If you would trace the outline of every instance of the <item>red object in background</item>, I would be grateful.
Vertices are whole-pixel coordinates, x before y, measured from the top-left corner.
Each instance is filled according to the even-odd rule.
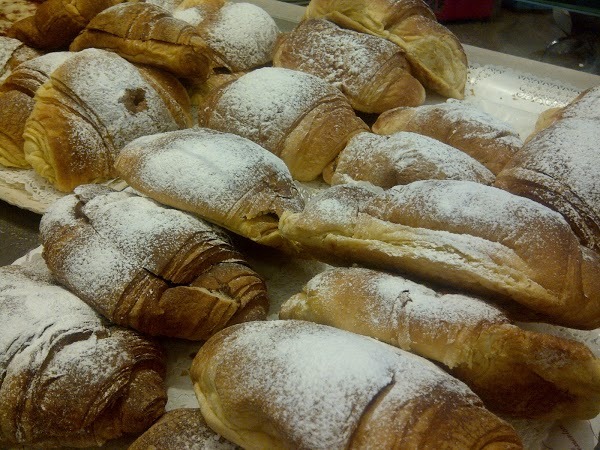
[[[494,10],[494,0],[425,0],[434,12],[439,21],[465,20],[468,19],[487,19],[491,17]]]

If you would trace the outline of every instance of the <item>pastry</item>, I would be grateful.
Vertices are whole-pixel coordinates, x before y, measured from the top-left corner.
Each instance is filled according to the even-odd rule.
[[[357,185],[337,185],[310,199],[302,213],[285,212],[280,219],[280,230],[283,235],[300,243],[306,251],[339,259],[345,264],[355,263],[397,271],[492,298],[528,315],[530,311],[536,320],[577,328],[592,329],[600,326],[600,256],[581,245],[565,220],[557,213],[536,202],[493,187],[467,181],[443,180],[424,180],[394,187],[379,194]]]
[[[130,62],[150,65],[167,71],[179,77],[187,77],[205,80],[212,69],[219,64],[201,36],[186,22],[176,19],[165,9],[149,3],[121,3],[103,11],[93,18],[70,45],[71,51],[79,51],[86,48],[100,48],[114,51]]]
[[[284,35],[278,43],[273,59],[273,66],[297,70],[312,74],[324,79],[340,89],[346,96],[354,109],[368,113],[380,113],[399,106],[419,106],[425,101],[425,89],[413,76],[402,51],[397,45],[379,37],[344,29],[324,19],[310,19],[302,22],[291,32]]]
[[[114,322],[148,334],[183,338],[191,340],[203,340],[227,325],[241,321],[265,319],[268,308],[268,300],[263,279],[254,272],[224,234],[211,225],[187,213],[164,207],[149,199],[124,192],[116,192],[98,185],[79,186],[74,194],[62,198],[50,207],[40,222],[40,236],[44,246],[43,257],[56,279],[107,318]]]
[[[305,18],[324,18],[334,22],[343,27],[385,38],[398,45],[405,53],[414,75],[425,87],[433,90],[447,97],[463,99],[467,75],[467,59],[463,48],[458,38],[445,27],[437,22],[435,15],[425,1],[421,0],[312,0],[306,9]]]
[[[183,128],[191,125],[189,98],[183,86],[172,75],[147,67],[137,67],[114,53],[97,49],[87,49],[75,54],[51,73],[50,79],[39,88],[34,99],[35,105],[25,125],[24,136],[25,157],[37,173],[49,180],[59,191],[70,192],[77,185],[105,180],[115,177],[113,165],[115,157],[125,144],[140,136]]]
[[[115,167],[120,177],[137,190],[162,203],[194,214],[258,243],[287,250],[293,253],[298,252],[297,245],[281,237],[278,228],[279,217],[285,211],[301,211],[303,201],[286,167],[281,160],[250,140],[234,135],[207,129],[194,128],[140,138],[127,145],[117,159]]]
[[[297,71],[281,68],[262,68],[250,72],[235,81],[223,85],[211,95],[199,113],[199,125],[205,127],[242,136],[255,142],[281,158],[287,165],[294,179],[301,181],[310,181],[320,176],[323,170],[337,155],[354,134],[368,129],[365,123],[357,117],[344,95],[336,88],[316,76]]]
[[[0,267],[0,313],[4,319],[0,332],[0,447],[5,448],[29,447],[34,448],[101,446],[105,441],[131,433],[140,433],[149,427],[164,411],[166,396],[164,384],[165,370],[165,355],[158,344],[132,331],[105,323],[91,308],[70,292],[30,273],[20,266]]]
[[[24,44],[19,40],[4,36],[0,36],[0,83],[20,64],[28,60],[43,55],[40,51],[34,49]]]
[[[507,424],[486,410],[478,397],[463,384],[424,359],[378,341],[334,328],[302,321],[285,320],[248,323],[227,328],[206,342],[193,361],[191,375],[202,413],[210,427],[221,435],[246,449],[282,449],[295,448],[326,449],[391,448],[413,449],[490,448],[517,449],[522,447],[515,431]]]
[[[492,411],[514,417],[553,419],[591,419],[600,413],[600,360],[583,344],[547,334],[520,329],[499,309],[477,298],[454,293],[442,293],[399,276],[362,268],[336,268],[320,273],[310,280],[301,292],[293,296],[282,305],[279,317],[285,319],[306,320],[366,335],[443,364],[458,378],[469,386]]]
[[[522,146],[522,141],[516,132],[508,125],[488,114],[481,111],[474,105],[466,102],[450,101],[441,104],[425,105],[414,108],[398,108],[382,113],[372,127],[373,132],[380,134],[390,134],[400,131],[407,131],[422,134],[438,140],[463,151],[480,162],[495,174],[501,170]]]
[[[419,180],[430,179],[448,179],[472,181],[490,185],[495,177],[490,171],[477,161],[459,150],[434,139],[411,132],[400,132],[387,136],[364,132],[354,136],[331,166],[332,174],[324,173],[324,179],[332,185],[358,181],[366,181],[385,189]]]

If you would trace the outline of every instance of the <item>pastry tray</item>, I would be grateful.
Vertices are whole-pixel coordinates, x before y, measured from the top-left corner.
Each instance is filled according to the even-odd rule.
[[[532,131],[538,115],[548,108],[565,105],[583,89],[600,84],[600,76],[585,73],[470,46],[464,46],[470,64],[465,100],[474,103],[481,109],[509,123],[525,138]],[[277,253],[262,249],[258,251],[250,249],[245,255],[257,272],[265,277],[272,304],[269,319],[275,319],[280,305],[292,295],[300,291],[307,281],[327,267],[324,263],[284,258]],[[593,450],[597,443],[600,430],[600,416],[590,421],[569,421],[552,423],[539,421],[510,421],[521,434],[529,450],[547,449],[554,450],[574,449]],[[56,199],[64,196],[30,170],[0,168],[0,199],[24,209],[42,214]],[[190,363],[201,344],[167,338],[163,343],[168,351],[168,397],[167,410],[182,407],[198,407],[189,376]],[[273,16],[282,31],[289,31],[302,18],[304,7],[272,0],[250,0]],[[600,357],[600,330],[580,332],[550,326],[545,331],[566,335],[584,342]],[[41,270],[45,269],[39,247],[19,259],[16,263],[32,265]],[[127,448],[129,441],[120,440],[107,444],[104,448],[116,449]],[[122,181],[114,180],[106,184],[117,189],[127,187]],[[428,93],[427,103],[443,102],[443,98]]]

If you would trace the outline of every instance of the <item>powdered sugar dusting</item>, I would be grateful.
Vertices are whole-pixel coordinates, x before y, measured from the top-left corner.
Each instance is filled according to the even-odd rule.
[[[573,102],[565,107],[561,115],[564,118],[570,118],[589,119],[600,120],[600,86],[596,86],[591,88],[584,93],[581,98]]]
[[[16,50],[23,45],[21,41],[8,37],[4,36],[0,36],[0,77],[7,69],[7,65],[15,50]]]
[[[193,7],[187,9],[175,10],[172,15],[177,19],[185,21],[191,25],[196,26],[201,23],[205,19],[205,15],[201,8]]]

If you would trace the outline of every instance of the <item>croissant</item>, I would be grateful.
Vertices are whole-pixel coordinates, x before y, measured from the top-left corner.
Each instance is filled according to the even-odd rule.
[[[219,60],[223,62],[223,67],[231,72],[242,72],[271,63],[274,47],[279,34],[279,29],[274,19],[263,9],[253,4],[244,2],[240,3],[227,2],[217,7],[210,3],[190,6],[190,2],[182,2],[174,12],[174,16],[191,24],[197,32],[206,42],[209,48],[217,55]]]
[[[303,71],[320,77],[340,88],[348,98],[353,108],[360,111],[370,113],[379,113],[400,106],[418,106],[425,101],[425,89],[413,76],[402,51],[397,45],[378,37],[343,29],[325,19],[310,19],[302,22],[290,33],[286,34],[279,42],[273,57],[273,66]]]
[[[191,126],[189,98],[183,86],[173,76],[147,67],[137,67],[112,52],[95,49],[87,49],[75,54],[51,73],[50,79],[39,88],[36,94],[34,107],[25,125],[24,136],[25,157],[38,174],[47,179],[60,191],[69,192],[77,185],[114,178],[114,159],[124,145],[139,136]]]
[[[152,449],[169,450],[191,449],[220,450],[233,450],[239,448],[218,435],[208,427],[199,409],[177,409],[169,411],[165,414],[150,428],[129,446],[127,450],[148,450]]]
[[[316,76],[297,71],[281,68],[262,68],[250,72],[238,79],[222,86],[211,95],[199,113],[199,125],[205,127],[242,136],[255,142],[281,158],[288,167],[295,180],[310,181],[318,177],[326,166],[333,160],[353,135],[359,132],[368,130],[366,124],[358,118],[342,92]]]
[[[332,173],[327,172],[323,174],[326,181],[332,185],[358,181],[366,181],[386,189],[401,184],[407,184],[414,181],[428,179],[443,179],[468,180],[485,184],[491,184],[495,176],[480,163],[466,154],[437,140],[411,132],[400,132],[387,136],[364,132],[354,136],[331,166]]]
[[[356,263],[401,272],[494,298],[536,320],[575,328],[592,329],[600,326],[600,256],[580,244],[567,223],[559,214],[538,203],[493,187],[467,181],[443,180],[425,180],[394,187],[382,193],[376,193],[355,185],[334,186],[309,200],[301,213],[285,212],[280,219],[280,231],[287,238],[298,241],[306,251],[314,252],[315,256],[340,259],[344,264]]]
[[[433,105],[425,105],[414,108],[397,108],[387,111],[380,115],[372,127],[373,132],[386,135],[401,131],[413,132],[425,135],[461,150],[477,160],[495,174],[499,173],[502,169],[521,147],[523,143],[517,133],[507,124],[480,110],[476,106],[466,102],[450,101],[445,103]]]
[[[19,266],[0,267],[0,310],[3,320],[0,338],[0,446],[13,448],[24,445],[39,448],[66,446],[84,447],[101,445],[106,441],[130,433],[140,433],[150,426],[164,411],[166,396],[164,384],[165,370],[165,355],[157,344],[132,331],[104,323],[94,311],[69,291],[41,279]]]
[[[26,45],[17,39],[15,39],[5,36],[0,36],[0,48],[2,51],[0,54],[0,83],[20,64],[35,57],[43,55],[41,52]]]
[[[0,130],[0,164],[10,167],[27,168],[31,167],[25,158],[23,135],[26,121],[31,113],[35,103],[33,99],[38,88],[49,79],[51,73],[73,54],[68,52],[56,52],[40,56],[24,62],[11,72],[0,87]]]
[[[30,46],[45,50],[51,50],[66,49],[74,38],[81,32],[92,18],[105,9],[125,1],[138,1],[136,0],[46,0],[36,9],[35,14],[24,18],[12,24],[7,33],[10,37],[16,38]]]
[[[148,3],[121,3],[103,11],[93,18],[70,45],[70,51],[78,51],[88,48],[100,48],[114,51],[130,62],[150,65],[167,71],[179,77],[192,77],[204,81],[217,63],[206,43],[188,23],[175,18],[166,10],[159,6]]]
[[[164,204],[193,213],[209,221],[261,244],[283,249],[293,253],[299,252],[297,246],[281,237],[278,228],[279,218],[284,211],[300,211],[304,203],[287,168],[282,161],[258,145],[242,137],[207,129],[194,128],[137,139],[126,146],[116,160],[115,167],[120,177],[137,190]]]
[[[484,409],[480,399],[463,384],[424,359],[383,343],[345,331],[308,322],[287,320],[248,323],[230,327],[211,338],[200,350],[192,363],[191,376],[202,413],[210,427],[224,437],[246,449],[262,449],[307,448],[315,449],[400,448],[409,450],[427,448],[445,449],[458,448],[487,449],[495,448],[514,449],[522,448],[519,438],[512,427]]]
[[[600,163],[600,151],[598,144],[600,137],[600,116],[597,111],[600,106],[600,87],[584,93],[560,111],[556,111],[552,124],[538,131],[510,161],[498,175],[495,185],[518,195],[524,196],[539,202],[557,211],[563,215],[583,244],[596,251],[600,251],[600,176],[597,170],[589,170]]]
[[[405,53],[415,77],[425,86],[447,97],[463,99],[467,75],[467,58],[459,39],[445,27],[437,22],[435,15],[426,3],[422,0],[312,0],[306,9],[305,18],[325,18],[343,27],[385,38],[398,45]]]
[[[283,319],[307,320],[366,335],[441,363],[450,369],[452,374],[468,385],[492,411],[518,417],[553,419],[570,418],[591,419],[600,413],[600,360],[583,344],[546,334],[523,330],[514,325],[501,310],[473,297],[457,294],[443,294],[402,277],[362,268],[336,268],[320,273],[308,282],[301,293],[294,295],[282,305],[279,317]]]
[[[202,220],[180,211],[163,207],[149,199],[123,192],[116,192],[98,185],[88,185],[76,188],[74,195],[64,197],[49,208],[40,223],[40,236],[44,246],[43,257],[56,279],[103,315],[115,323],[132,328],[147,334],[177,337],[193,340],[203,340],[226,325],[240,321],[265,319],[267,313],[268,301],[264,282],[250,267],[224,234]]]

